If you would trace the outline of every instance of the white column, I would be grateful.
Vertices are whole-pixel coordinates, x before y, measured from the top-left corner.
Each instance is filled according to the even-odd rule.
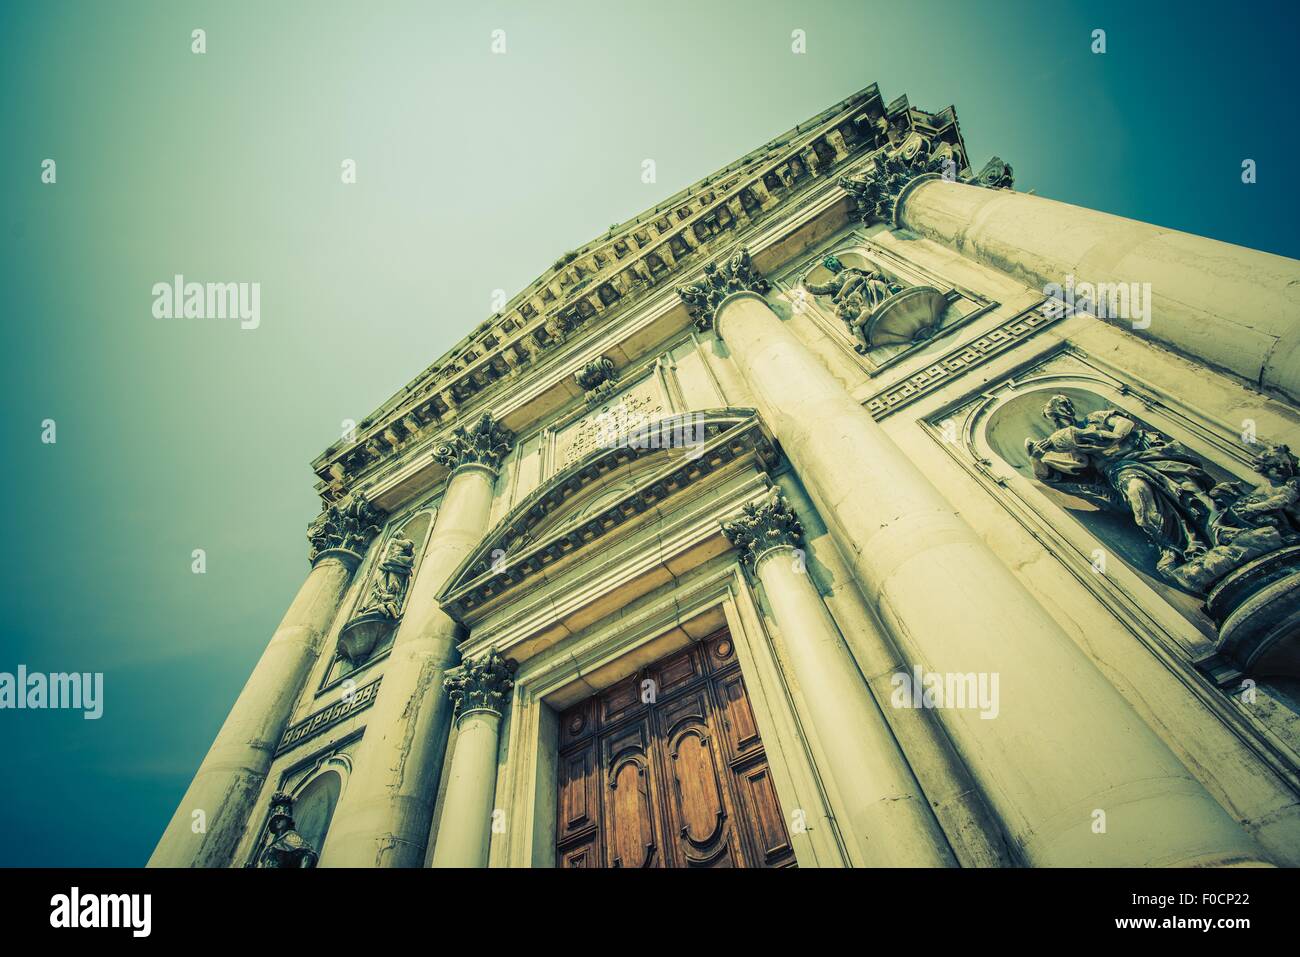
[[[913,232],[943,244],[1039,289],[1068,282],[1149,284],[1151,305],[1148,327],[1142,317],[1118,316],[1108,321],[1261,386],[1300,397],[1300,261],[1010,190],[983,188],[927,176],[904,189],[899,200],[898,221]]]
[[[157,867],[217,867],[229,865],[294,707],[362,553],[377,532],[382,515],[358,496],[345,505],[328,507],[312,526],[313,567],[241,692],[147,864]]]
[[[497,468],[509,448],[509,436],[485,416],[474,427],[457,429],[450,443],[434,453],[453,468],[383,674],[383,680],[354,761],[355,769],[334,814],[319,866],[390,867],[420,867],[423,862],[449,729],[450,704],[441,687],[447,671],[455,664],[458,625],[440,609],[435,596],[487,530]]]
[[[955,858],[883,716],[795,548],[802,543],[803,528],[775,487],[762,503],[746,505],[741,519],[724,524],[724,531],[754,570],[784,641],[808,716],[826,755],[829,772],[848,817],[842,829],[852,847],[854,863],[863,866],[956,866]]]
[[[715,312],[716,328],[757,397],[761,409],[882,620],[909,662],[929,673],[998,675],[1000,696],[998,716],[984,719],[978,709],[939,709],[938,718],[1027,864],[1076,866],[1211,865],[1260,862],[1262,852],[1189,773],[1065,633],[920,472],[757,294],[739,291],[721,302]]]
[[[512,666],[493,652],[468,664],[445,680],[445,686],[457,712],[457,735],[431,867],[487,867],[493,817],[498,755],[502,718],[513,683],[510,677]]]

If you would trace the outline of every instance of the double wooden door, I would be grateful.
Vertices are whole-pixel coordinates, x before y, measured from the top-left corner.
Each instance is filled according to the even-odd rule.
[[[557,863],[561,867],[793,867],[794,856],[731,638],[725,631],[666,658],[561,714],[558,777]]]

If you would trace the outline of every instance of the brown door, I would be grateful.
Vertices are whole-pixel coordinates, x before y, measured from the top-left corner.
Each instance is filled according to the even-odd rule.
[[[636,675],[564,712],[560,719],[557,861],[560,867],[793,867],[794,857],[730,635],[724,632],[653,664]]]

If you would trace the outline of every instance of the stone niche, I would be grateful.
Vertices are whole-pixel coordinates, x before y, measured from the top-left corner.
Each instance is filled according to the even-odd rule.
[[[1026,376],[991,388],[970,405],[931,421],[931,425],[964,442],[1000,494],[1011,494],[1036,507],[1046,524],[1063,532],[1091,567],[1082,570],[1089,580],[1123,590],[1123,575],[1108,564],[1119,562],[1190,621],[1205,639],[1188,647],[1189,657],[1223,685],[1245,675],[1288,678],[1300,677],[1300,508],[1300,465],[1288,451],[1262,441],[1246,446],[1207,420],[1199,421],[1087,366],[1068,351]],[[1094,542],[1068,532],[1052,516],[1064,513],[1083,527]],[[1079,375],[1051,374],[1053,369],[1079,369]],[[1016,479],[1008,479],[1000,463],[1014,470]]]
[[[868,367],[874,370],[894,362],[994,305],[977,294],[956,287],[942,277],[900,259],[856,232],[781,275],[777,283],[799,310],[805,308],[835,340],[862,356]]]
[[[422,510],[392,526],[381,542],[373,546],[365,568],[360,578],[362,582],[352,612],[339,630],[335,647],[335,658],[327,671],[322,685],[327,685],[358,670],[379,657],[390,648],[403,615],[407,598],[433,519],[432,511]]]

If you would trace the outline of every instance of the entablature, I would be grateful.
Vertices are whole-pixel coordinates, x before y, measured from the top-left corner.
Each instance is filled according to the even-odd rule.
[[[911,107],[904,95],[885,105],[874,84],[604,236],[561,258],[551,269],[360,425],[356,441],[338,441],[313,463],[321,497],[331,502],[368,483],[413,452],[429,448],[456,419],[480,412],[507,382],[516,387],[560,356],[573,354],[564,346],[616,312],[626,318],[632,306],[667,307],[680,320],[686,316],[667,281],[684,281],[702,266],[783,215],[797,211],[812,190],[844,196],[835,177],[918,134],[932,142],[948,144],[962,169],[967,162],[954,108],[931,113]],[[846,217],[852,203],[836,202]]]

